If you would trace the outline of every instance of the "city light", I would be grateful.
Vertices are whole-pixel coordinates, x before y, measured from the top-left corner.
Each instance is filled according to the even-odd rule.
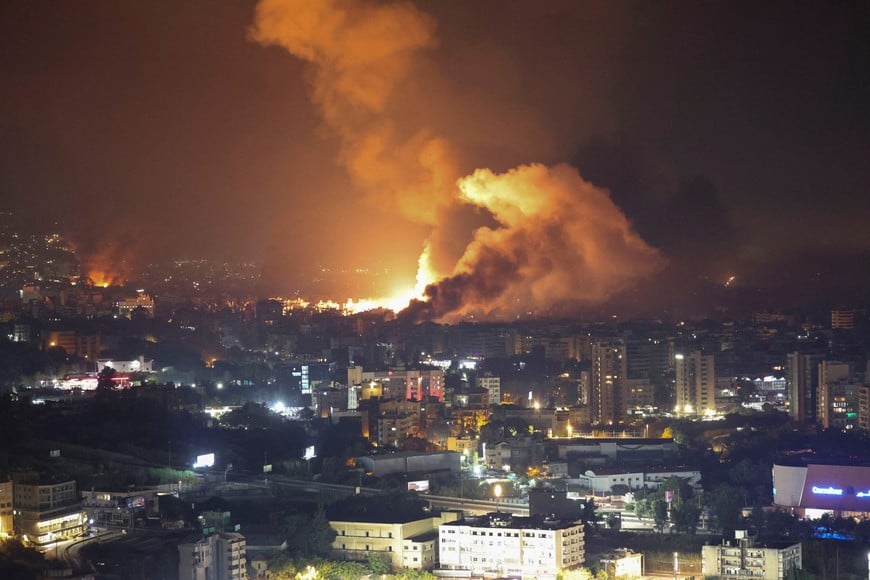
[[[210,453],[197,456],[196,460],[193,464],[194,469],[213,467],[215,463],[215,453]]]

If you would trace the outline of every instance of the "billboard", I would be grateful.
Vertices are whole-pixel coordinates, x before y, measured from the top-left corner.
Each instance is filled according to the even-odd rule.
[[[408,481],[407,486],[408,491],[416,491],[419,493],[429,493],[429,480],[420,480],[418,481]]]
[[[214,453],[207,453],[209,454],[199,455],[193,465],[194,469],[200,468],[213,467],[215,462],[215,457]]]
[[[141,508],[145,507],[145,496],[136,496],[134,497],[126,497],[126,505],[127,509]]]
[[[773,484],[774,504],[778,506],[865,513],[870,511],[870,467],[837,465],[810,464],[800,467],[773,465]]]

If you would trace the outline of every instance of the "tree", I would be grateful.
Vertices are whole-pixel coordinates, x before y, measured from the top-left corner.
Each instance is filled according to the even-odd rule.
[[[367,565],[372,574],[381,575],[389,574],[392,570],[392,565],[390,560],[386,555],[374,552],[368,554]]]
[[[580,502],[581,506],[581,512],[580,519],[584,524],[584,532],[587,534],[591,533],[594,529],[597,529],[601,517],[597,512],[594,500],[585,500]]]
[[[742,494],[739,489],[732,485],[727,484],[723,484],[713,490],[710,495],[710,505],[715,521],[715,523],[719,530],[725,533],[731,533],[741,525]]]
[[[335,530],[330,527],[323,511],[319,509],[313,516],[299,513],[286,516],[282,522],[281,527],[284,536],[287,542],[287,549],[296,554],[307,556],[326,556],[330,553],[332,543],[336,536]]]
[[[101,392],[110,391],[114,390],[115,385],[114,382],[114,378],[117,374],[115,369],[109,366],[104,366],[102,370],[98,374],[97,390]]]
[[[661,499],[654,499],[652,503],[654,523],[654,526],[657,531],[662,532],[668,521],[668,514],[667,503]]]
[[[700,517],[701,512],[700,508],[691,502],[684,501],[677,504],[675,504],[671,511],[671,518],[677,531],[683,533],[695,534]]]

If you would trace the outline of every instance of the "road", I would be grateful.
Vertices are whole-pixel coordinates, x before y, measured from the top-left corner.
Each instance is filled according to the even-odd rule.
[[[498,501],[476,500],[443,496],[425,495],[421,496],[433,507],[448,509],[460,509],[474,513],[487,513],[497,511],[512,513],[516,515],[529,516],[528,504],[514,504],[508,501]],[[275,485],[290,488],[301,492],[349,496],[357,494],[357,487],[353,486],[318,482],[287,479],[279,477],[273,477],[269,482]],[[360,487],[359,494],[373,494],[382,493],[380,489]]]
[[[56,542],[48,546],[45,552],[46,559],[54,559],[62,562],[73,570],[81,570],[87,568],[81,558],[80,552],[82,548],[92,543],[99,543],[111,541],[124,536],[124,532],[119,530],[102,532],[92,537]]]

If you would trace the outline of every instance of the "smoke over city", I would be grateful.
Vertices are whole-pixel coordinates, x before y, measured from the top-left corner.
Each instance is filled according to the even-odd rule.
[[[340,138],[339,160],[370,201],[431,228],[420,262],[417,295],[409,313],[415,319],[453,320],[471,315],[505,319],[534,313],[566,313],[580,305],[600,302],[657,269],[663,258],[634,232],[629,222],[605,190],[588,183],[569,165],[524,165],[501,174],[483,168],[460,178],[457,161],[463,155],[448,141],[418,119],[410,122],[396,114],[398,89],[413,80],[415,70],[426,68],[424,50],[436,48],[435,22],[409,3],[379,4],[356,0],[337,0],[313,3],[302,0],[264,0],[258,5],[251,38],[265,45],[279,45],[310,64],[311,99],[319,108],[326,126]],[[453,212],[461,213],[470,206],[489,219],[467,231],[456,231],[457,221],[446,219]],[[471,240],[458,253],[455,239]],[[461,165],[475,165],[471,159]]]

